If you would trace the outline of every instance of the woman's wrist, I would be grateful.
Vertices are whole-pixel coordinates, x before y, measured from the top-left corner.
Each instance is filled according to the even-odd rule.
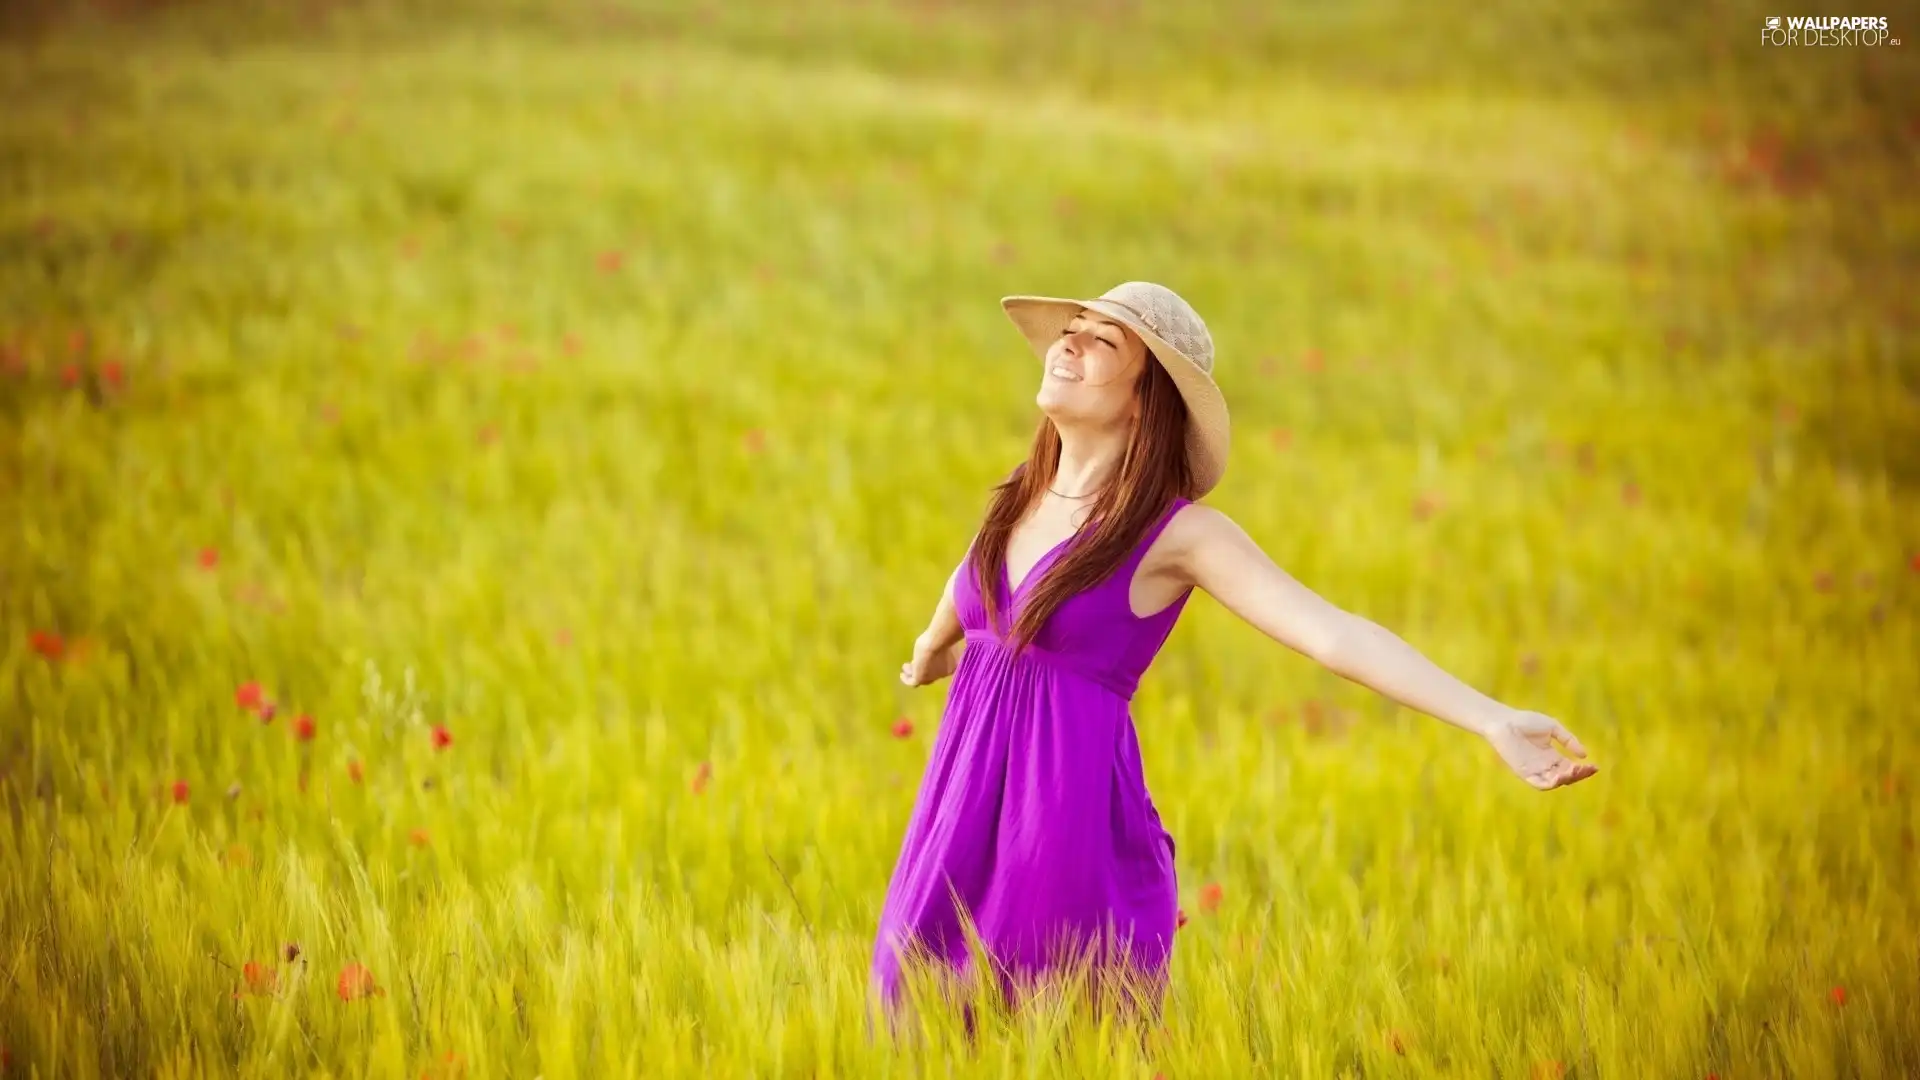
[[[1489,737],[1515,714],[1516,710],[1510,706],[1495,701],[1474,712],[1462,725],[1479,736],[1485,738]]]

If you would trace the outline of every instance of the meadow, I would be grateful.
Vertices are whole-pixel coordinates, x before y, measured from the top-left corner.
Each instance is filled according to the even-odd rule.
[[[0,19],[0,1073],[6,1077],[379,1076],[1885,1078],[1920,1076],[1920,350],[1920,110],[1915,46],[1764,50],[1759,15],[1733,5],[1131,2],[313,3],[13,4]],[[1134,701],[1149,786],[1177,844],[1184,911],[1164,1029],[1146,1044],[1060,1010],[991,1017],[976,1044],[936,1017],[913,1048],[870,1042],[862,1022],[874,923],[946,691],[895,681],[995,483],[1027,450],[1040,371],[996,303],[1006,293],[1094,294],[1130,278],[1169,284],[1209,320],[1234,421],[1234,458],[1210,498],[1309,588],[1393,630],[1480,690],[1565,721],[1602,771],[1574,788],[1537,793],[1462,733],[1323,671],[1197,596]]]

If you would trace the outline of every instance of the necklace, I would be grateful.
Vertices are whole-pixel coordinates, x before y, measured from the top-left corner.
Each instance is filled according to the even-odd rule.
[[[1048,490],[1053,494],[1064,499],[1075,500],[1083,500],[1097,496],[1099,492],[1078,496],[1072,496],[1061,493],[1054,489],[1049,485]]]

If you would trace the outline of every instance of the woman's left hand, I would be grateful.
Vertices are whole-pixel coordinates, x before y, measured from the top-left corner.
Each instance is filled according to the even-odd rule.
[[[1587,754],[1583,745],[1558,721],[1541,713],[1521,710],[1511,710],[1484,731],[1484,736],[1507,765],[1524,781],[1539,790],[1548,790],[1583,780],[1597,773],[1597,765],[1571,760],[1553,749],[1553,740],[1558,739],[1575,758],[1585,758]]]

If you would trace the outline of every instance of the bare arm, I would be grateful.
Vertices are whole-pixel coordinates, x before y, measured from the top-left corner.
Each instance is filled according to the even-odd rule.
[[[928,626],[915,641],[911,660],[902,665],[899,677],[903,684],[911,687],[928,685],[953,674],[958,669],[961,643],[964,639],[964,630],[958,619],[954,599],[954,588],[962,567],[966,565],[964,558],[962,564],[951,573]]]
[[[1483,737],[1516,775],[1538,790],[1550,790],[1583,780],[1598,772],[1593,763],[1572,761],[1552,748],[1557,739],[1577,758],[1587,757],[1585,747],[1558,720],[1540,713],[1511,708],[1479,692],[1443,670],[1386,628],[1329,603],[1282,570],[1232,521],[1212,508],[1197,505],[1185,509],[1168,529],[1172,573],[1186,585],[1197,586],[1263,633],[1343,676],[1401,704]]]
[[[1231,519],[1210,507],[1196,506],[1186,512],[1185,542],[1176,549],[1193,584],[1207,592],[1233,613],[1272,638],[1342,676],[1406,706],[1481,736],[1512,710],[1448,674],[1388,629],[1328,602],[1284,571]]]
[[[928,626],[921,636],[921,641],[930,651],[937,652],[951,648],[963,639],[964,633],[956,612],[954,598],[954,587],[961,568],[957,566],[949,576]]]

